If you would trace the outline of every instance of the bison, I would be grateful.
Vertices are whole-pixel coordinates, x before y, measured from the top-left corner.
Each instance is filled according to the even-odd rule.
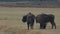
[[[56,29],[56,25],[54,21],[55,17],[53,14],[45,14],[43,13],[36,16],[36,22],[39,23],[40,23],[40,29],[46,29],[46,26],[48,22],[50,22],[52,26],[52,30],[54,25],[55,29]]]
[[[32,30],[33,29],[34,23],[35,15],[33,15],[30,11],[27,15],[23,16],[22,20],[24,23],[27,22],[28,29],[29,31],[29,26]]]

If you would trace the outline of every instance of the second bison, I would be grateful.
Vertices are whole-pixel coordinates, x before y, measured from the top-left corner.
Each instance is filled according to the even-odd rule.
[[[55,29],[56,29],[56,25],[54,21],[55,16],[52,14],[40,14],[36,16],[36,22],[39,23],[40,23],[40,29],[45,29],[48,22],[50,22],[52,26],[52,30],[54,25]]]

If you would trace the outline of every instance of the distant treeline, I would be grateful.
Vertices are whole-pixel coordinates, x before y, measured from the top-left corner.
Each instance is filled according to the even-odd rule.
[[[0,2],[16,2],[16,0],[0,0]]]
[[[14,2],[25,1],[58,1],[56,0],[0,0],[0,2]]]

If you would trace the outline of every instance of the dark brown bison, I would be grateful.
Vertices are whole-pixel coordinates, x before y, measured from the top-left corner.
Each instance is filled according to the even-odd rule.
[[[36,22],[39,23],[40,23],[40,29],[45,29],[48,22],[50,22],[52,25],[52,30],[54,25],[55,29],[56,29],[56,25],[54,21],[55,16],[51,14],[40,14],[36,16]]]
[[[30,26],[32,30],[33,29],[34,21],[35,17],[30,11],[27,15],[23,16],[22,20],[23,22],[27,22],[28,29],[28,31]]]

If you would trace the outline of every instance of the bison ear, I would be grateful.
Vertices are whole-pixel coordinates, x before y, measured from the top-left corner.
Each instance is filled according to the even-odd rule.
[[[24,17],[23,15],[22,22],[26,22],[27,20],[27,16],[25,15]]]

